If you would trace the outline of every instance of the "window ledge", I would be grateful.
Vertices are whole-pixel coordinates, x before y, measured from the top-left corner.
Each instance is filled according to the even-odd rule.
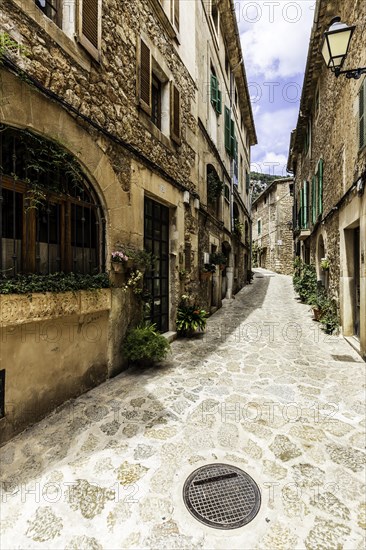
[[[151,0],[152,5],[155,12],[157,16],[167,33],[170,38],[175,39],[179,42],[179,36],[162,6],[159,0]]]
[[[80,67],[89,72],[91,69],[91,63],[90,56],[80,47],[60,28],[52,21],[35,5],[34,0],[13,0],[14,4],[48,34],[50,38],[56,42]]]
[[[74,315],[83,315],[100,311],[111,310],[111,289],[94,289],[92,290],[85,290],[54,293],[50,292],[40,293],[33,293],[28,295],[12,294],[4,294],[0,295],[0,327],[13,326],[32,322],[36,322]]]
[[[175,149],[172,144],[170,137],[166,136],[150,119],[148,115],[140,109],[139,112],[139,120],[148,131],[159,141],[167,148],[172,152],[175,152]]]

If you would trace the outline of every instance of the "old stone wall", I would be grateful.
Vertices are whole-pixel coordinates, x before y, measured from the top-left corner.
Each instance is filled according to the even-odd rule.
[[[366,355],[366,272],[365,261],[366,241],[365,237],[366,223],[364,214],[365,204],[364,192],[358,193],[354,184],[366,180],[366,148],[359,145],[359,118],[360,114],[359,93],[365,78],[349,79],[342,75],[337,78],[326,66],[321,56],[318,41],[330,24],[330,13],[339,15],[342,22],[356,26],[343,70],[366,66],[366,55],[364,31],[364,23],[366,15],[366,4],[361,0],[350,2],[318,0],[318,20],[314,25],[314,41],[310,43],[308,66],[301,106],[301,115],[293,139],[290,161],[295,171],[295,188],[294,195],[298,209],[300,192],[305,180],[311,185],[313,176],[317,174],[319,159],[323,160],[323,211],[314,223],[310,220],[307,238],[302,246],[310,249],[310,260],[316,267],[318,278],[329,288],[330,292],[339,302],[341,324],[346,334],[353,334],[356,324],[354,313],[354,296],[358,293],[360,297],[360,353]],[[355,252],[353,239],[350,235],[356,227],[360,230],[360,249]],[[320,262],[323,254],[330,260],[329,273],[322,273]],[[355,275],[349,265],[359,264],[359,274]],[[306,133],[310,134],[310,144],[307,152],[305,146]],[[310,206],[314,203],[310,193]],[[319,245],[324,241],[324,249]],[[299,239],[299,230],[295,236]]]
[[[292,220],[292,206],[293,200],[290,194],[290,183],[292,183],[292,179],[287,179],[283,180],[276,180],[255,202],[252,207],[253,227],[253,245],[255,258],[258,266],[280,273],[287,274],[291,274],[293,270],[293,242],[291,226],[289,224]],[[258,223],[259,219],[261,223],[261,231],[259,235],[258,231]]]
[[[193,145],[188,142],[187,134],[196,132],[195,103],[195,85],[185,66],[180,59],[174,46],[154,14],[149,2],[137,1],[133,2],[106,0],[103,4],[101,62],[97,63],[90,60],[84,51],[53,25],[43,29],[45,16],[30,2],[21,3],[25,13],[15,3],[10,0],[1,6],[0,27],[16,36],[27,52],[27,56],[15,56],[14,60],[42,85],[112,135],[128,143],[168,173],[175,180],[190,189],[196,187],[191,172],[194,161]],[[150,133],[137,107],[136,94],[136,65],[138,40],[143,32],[149,38],[166,64],[181,94],[181,123],[182,145],[176,148],[170,141]],[[120,160],[121,148],[115,149],[111,141],[107,149],[113,163],[120,172],[128,174],[128,165]],[[76,51],[75,56],[68,55],[66,48]],[[52,33],[57,34],[58,44],[53,38]],[[121,176],[127,186],[129,179]]]

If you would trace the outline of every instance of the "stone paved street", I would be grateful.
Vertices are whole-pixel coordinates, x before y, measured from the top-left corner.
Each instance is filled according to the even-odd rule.
[[[365,496],[365,364],[342,338],[326,336],[312,319],[309,307],[297,302],[290,277],[257,270],[254,282],[209,319],[207,335],[174,341],[171,358],[160,368],[130,370],[75,400],[16,438],[1,449],[2,502],[1,507],[1,549],[75,549],[170,548],[205,549],[255,549],[362,550],[365,544],[366,513]],[[203,526],[192,517],[182,501],[182,487],[187,476],[200,465],[222,462],[238,466],[250,474],[259,485],[262,495],[261,510],[252,522],[238,530],[222,531]]]

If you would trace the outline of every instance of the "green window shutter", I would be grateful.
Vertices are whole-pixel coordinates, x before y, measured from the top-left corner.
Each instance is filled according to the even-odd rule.
[[[313,176],[312,181],[312,223],[314,224],[316,221],[317,213],[316,194],[316,180],[315,176]]]
[[[232,158],[235,158],[235,144],[236,140],[235,133],[235,124],[234,120],[231,120],[230,123],[230,153]]]
[[[249,193],[250,185],[250,176],[249,172],[246,172],[246,191],[247,195]]]
[[[308,182],[306,181],[304,181],[303,188],[303,225],[304,229],[306,229],[308,225],[308,214],[307,195],[307,188]]]
[[[299,223],[301,229],[303,226],[303,188],[301,188],[300,191],[300,216]]]
[[[217,109],[218,97],[218,82],[216,76],[215,77],[212,73],[211,76],[211,102],[215,109]]]
[[[219,89],[218,91],[218,99],[216,109],[217,113],[220,114],[222,113],[222,93]]]
[[[226,151],[230,154],[231,148],[231,124],[230,115],[230,111],[225,105],[225,147]]]
[[[318,172],[318,213],[320,216],[323,212],[323,159],[319,159]]]
[[[236,184],[238,184],[239,173],[238,154],[238,142],[235,136],[234,137],[234,172],[236,179]]]
[[[360,149],[366,145],[366,88],[366,80],[365,80],[360,90],[359,95],[359,147]]]

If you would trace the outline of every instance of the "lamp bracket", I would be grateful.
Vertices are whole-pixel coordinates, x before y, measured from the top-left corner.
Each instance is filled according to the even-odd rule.
[[[366,74],[366,67],[363,68],[353,69],[342,71],[338,68],[334,69],[335,76],[338,78],[341,75],[345,75],[347,79],[358,79],[360,78],[362,74]]]

